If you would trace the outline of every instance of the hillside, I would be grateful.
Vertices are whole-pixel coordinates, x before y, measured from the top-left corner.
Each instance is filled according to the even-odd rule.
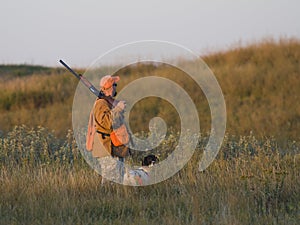
[[[228,115],[227,131],[231,133],[240,133],[244,134],[252,130],[257,134],[266,136],[273,135],[278,139],[295,139],[299,140],[300,122],[300,103],[299,105],[300,94],[299,90],[300,84],[300,44],[299,40],[282,40],[277,43],[273,41],[266,41],[243,48],[238,47],[229,51],[205,57],[204,59],[213,71],[219,81],[225,96],[227,107],[227,117]]]
[[[157,75],[170,79],[180,85],[191,97],[198,107],[198,112],[201,123],[201,137],[193,155],[181,170],[166,180],[150,186],[134,187],[110,183],[101,184],[101,176],[95,172],[98,166],[92,169],[85,159],[86,153],[83,149],[79,149],[71,129],[72,107],[73,99],[78,81],[63,68],[52,68],[24,65],[4,65],[0,67],[0,210],[0,224],[121,224],[172,224],[298,224],[300,217],[300,154],[299,129],[300,117],[299,102],[300,70],[299,66],[300,40],[285,40],[280,42],[268,41],[208,55],[203,58],[215,74],[224,93],[227,107],[227,132],[218,155],[204,171],[199,171],[199,164],[209,137],[210,121],[210,111],[206,100],[200,88],[180,70],[162,64],[156,65],[146,64],[130,65],[117,72],[122,78],[118,85],[118,91],[134,80],[142,76]],[[150,97],[137,102],[131,111],[130,118],[131,126],[135,132],[147,129],[149,120],[155,116],[160,116],[165,119],[170,130],[169,134],[158,147],[149,151],[133,151],[131,156],[125,159],[128,164],[139,166],[144,154],[155,153],[161,162],[168,157],[173,158],[167,165],[173,168],[176,162],[171,154],[178,143],[179,135],[177,131],[180,120],[172,105],[158,98]],[[165,87],[163,91],[175,93]],[[149,176],[156,175],[150,172]]]
[[[300,84],[300,41],[288,39],[277,42],[270,40],[243,47],[238,46],[227,51],[215,53],[203,57],[204,60],[213,71],[222,89],[226,101],[227,113],[227,132],[236,135],[248,135],[251,131],[258,136],[274,136],[278,141],[293,140],[299,140],[300,120],[299,90]],[[57,68],[39,67],[27,65],[0,65],[0,110],[1,114],[0,129],[5,133],[18,124],[24,124],[35,127],[41,125],[55,132],[59,136],[64,136],[71,125],[72,101],[78,81],[66,71]],[[177,115],[168,103],[161,104],[163,100],[150,99],[150,101],[137,104],[131,116],[133,125],[137,131],[148,126],[148,120],[157,115],[162,116]],[[189,83],[181,80],[180,71],[170,73],[170,68],[166,66],[154,67],[150,65],[142,65],[138,67],[127,67],[118,73],[122,78],[119,89],[135,78],[140,74],[149,75],[155,73],[174,80],[191,91],[195,89],[188,87]],[[198,95],[201,90],[188,92],[193,100],[201,102],[202,106],[199,110],[202,131],[207,132],[210,127],[210,116],[208,107],[203,94]],[[172,126],[178,124],[178,118],[167,120],[168,125]]]

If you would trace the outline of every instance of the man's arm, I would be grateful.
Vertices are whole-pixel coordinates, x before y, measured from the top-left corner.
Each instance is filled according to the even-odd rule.
[[[103,99],[99,99],[96,103],[94,109],[94,114],[96,126],[96,130],[97,130],[104,133],[110,134],[112,131],[112,117],[111,110],[107,102]]]

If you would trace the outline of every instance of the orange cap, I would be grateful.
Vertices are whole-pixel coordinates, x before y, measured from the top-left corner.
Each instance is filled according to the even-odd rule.
[[[104,89],[108,89],[112,87],[114,83],[118,82],[120,79],[120,77],[119,76],[115,76],[107,75],[103,77],[102,77],[100,81],[100,88],[106,90]]]

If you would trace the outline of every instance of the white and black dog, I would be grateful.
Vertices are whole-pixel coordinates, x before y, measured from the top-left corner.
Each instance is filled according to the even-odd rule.
[[[124,179],[123,183],[126,185],[139,186],[147,185],[150,179],[149,174],[149,172],[152,166],[159,161],[157,157],[154,155],[153,154],[146,156],[142,161],[142,167],[141,167],[137,169],[126,171],[125,176],[124,174]]]

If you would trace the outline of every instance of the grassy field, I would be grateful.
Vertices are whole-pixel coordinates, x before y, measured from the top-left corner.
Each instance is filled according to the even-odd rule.
[[[172,70],[167,66],[155,67],[148,65],[142,65],[138,67],[126,67],[118,73],[122,78],[119,89],[142,74],[146,76],[154,73],[173,80],[185,88],[196,103],[201,105],[199,112],[201,123],[201,139],[192,158],[184,168],[171,178],[158,184],[144,187],[131,187],[114,184],[101,185],[101,177],[87,165],[75,143],[71,129],[72,100],[78,81],[63,69],[24,65],[0,65],[0,111],[1,115],[0,128],[0,224],[171,224],[298,224],[300,220],[300,109],[299,98],[300,76],[300,40],[282,40],[278,42],[268,40],[245,47],[236,47],[224,52],[214,53],[203,57],[216,76],[224,94],[227,107],[227,133],[221,149],[215,161],[203,172],[198,172],[198,164],[208,139],[207,131],[210,127],[209,109],[204,96],[180,71]],[[158,115],[162,117],[176,113],[167,103],[153,98],[136,105],[131,116],[136,133],[148,126],[148,119]],[[155,151],[163,158],[170,153],[178,136],[175,125],[166,138],[165,145],[158,147]],[[132,157],[132,162],[139,162],[143,155],[135,153]],[[171,126],[178,122],[178,118],[165,121]]]
[[[0,186],[0,224],[298,224],[300,217],[300,146],[295,142],[289,142],[289,149],[280,149],[275,140],[269,139],[260,142],[253,135],[237,137],[226,136],[223,146],[217,158],[205,172],[199,172],[197,163],[206,142],[207,137],[203,137],[192,159],[181,171],[171,178],[158,184],[144,187],[132,187],[115,184],[101,185],[101,177],[87,166],[69,133],[65,142],[61,142],[45,129],[40,127],[34,130],[24,126],[20,126],[11,131],[7,137],[1,139],[0,147],[1,151]],[[172,144],[171,138],[167,138],[167,143]]]

